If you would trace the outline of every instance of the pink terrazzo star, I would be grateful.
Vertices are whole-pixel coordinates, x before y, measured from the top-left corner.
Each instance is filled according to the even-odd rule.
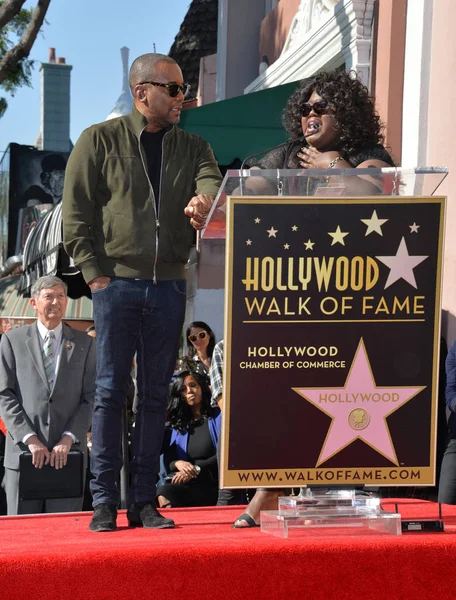
[[[344,388],[292,388],[300,395],[328,415],[333,418],[316,466],[320,465],[355,440],[360,439],[394,463],[398,464],[396,455],[387,423],[386,418],[426,387],[378,387],[375,382],[363,340],[361,338]]]

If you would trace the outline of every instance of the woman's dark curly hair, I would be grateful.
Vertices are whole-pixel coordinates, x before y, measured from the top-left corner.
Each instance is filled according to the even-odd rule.
[[[321,72],[309,79],[303,81],[290,97],[282,114],[282,122],[286,130],[295,138],[302,136],[301,119],[301,106],[308,101],[314,91],[331,105],[334,109],[334,116],[340,131],[340,142],[338,150],[348,161],[358,153],[359,149],[368,144],[382,144],[384,139],[382,133],[382,126],[373,102],[369,95],[368,90],[356,76],[355,72],[334,71],[330,72]]]
[[[182,396],[181,389],[187,376],[193,376],[200,387],[202,392],[201,415],[201,420],[206,420],[212,415],[213,411],[211,404],[211,392],[206,377],[194,371],[187,370],[179,373],[173,383],[170,392],[167,411],[167,425],[177,430],[181,433],[190,432],[194,425],[193,415],[190,407],[185,401]]]
[[[194,321],[190,323],[186,331],[186,337],[188,341],[190,333],[191,328],[199,328],[205,330],[209,337],[209,343],[207,347],[207,355],[211,360],[216,341],[215,336],[212,330],[205,322],[199,321]],[[188,357],[192,358],[196,355],[196,350],[189,340],[188,349]]]

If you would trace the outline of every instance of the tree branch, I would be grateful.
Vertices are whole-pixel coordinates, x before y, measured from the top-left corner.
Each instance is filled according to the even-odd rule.
[[[4,27],[7,24],[18,14],[26,0],[5,0],[0,7],[0,29]]]
[[[43,23],[51,0],[39,0],[34,10],[29,24],[18,44],[6,53],[0,63],[0,84],[7,78],[9,73],[16,65],[19,61],[28,56]]]

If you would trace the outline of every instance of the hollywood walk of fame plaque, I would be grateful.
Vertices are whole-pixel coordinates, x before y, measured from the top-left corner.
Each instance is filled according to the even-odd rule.
[[[227,203],[227,230],[226,241],[224,427],[222,459],[222,487],[261,487],[275,488],[340,485],[396,486],[401,485],[433,485],[435,477],[436,412],[437,406],[444,197],[292,198],[231,197]]]

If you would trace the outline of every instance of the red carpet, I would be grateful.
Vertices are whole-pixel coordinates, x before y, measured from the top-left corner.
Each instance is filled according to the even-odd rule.
[[[456,579],[452,573],[456,552],[456,507],[444,506],[445,534],[409,534],[401,536],[337,537],[302,537],[285,540],[261,533],[260,529],[234,530],[230,526],[241,511],[241,507],[198,509],[175,509],[162,512],[175,519],[177,526],[174,530],[156,531],[128,528],[124,511],[118,517],[119,532],[96,534],[87,531],[91,513],[75,513],[66,515],[0,518],[0,598],[19,600],[84,600],[103,599],[216,600],[298,599],[311,600],[388,600],[456,598]],[[404,517],[435,516],[437,505],[425,501],[399,500],[399,509]],[[390,511],[394,506],[385,500],[385,508]]]

